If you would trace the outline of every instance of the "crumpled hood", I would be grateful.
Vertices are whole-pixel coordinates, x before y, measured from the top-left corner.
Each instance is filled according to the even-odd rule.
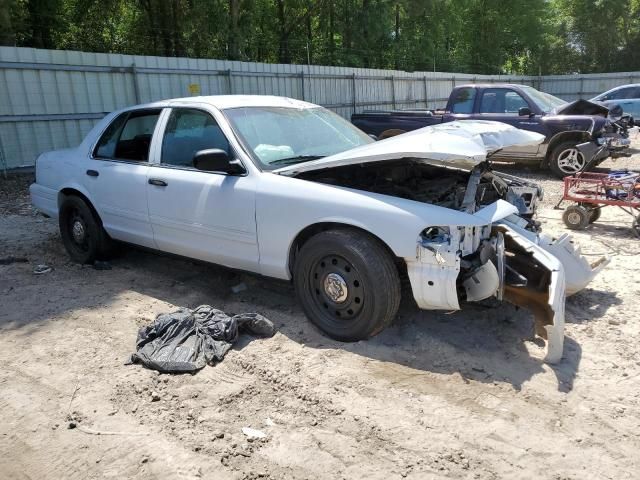
[[[583,99],[579,99],[556,108],[552,111],[552,115],[561,115],[565,116],[570,115],[589,115],[607,117],[609,113],[609,109],[601,104],[591,101]]]
[[[537,145],[543,142],[545,137],[540,134],[519,129],[501,122],[476,120],[462,120],[427,127],[362,146],[320,159],[293,165],[274,170],[273,173],[290,176],[303,172],[353,164],[410,158],[421,159],[431,164],[455,167],[469,170],[486,160],[488,154],[508,147]]]

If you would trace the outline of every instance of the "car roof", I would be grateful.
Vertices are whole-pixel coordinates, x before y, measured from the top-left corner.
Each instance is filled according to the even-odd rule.
[[[215,95],[213,96],[196,96],[170,99],[138,105],[127,108],[160,108],[169,107],[173,105],[193,103],[204,104],[208,104],[219,109],[225,109],[243,107],[280,107],[301,109],[316,108],[319,106],[307,102],[286,97],[263,95]]]
[[[607,93],[618,90],[623,88],[634,87],[640,87],[640,83],[636,83],[634,84],[626,84],[617,86],[610,89],[602,93]]]
[[[469,84],[457,85],[456,88],[467,88],[471,87],[482,88],[502,88],[507,87],[512,88],[510,87],[521,88],[526,87],[533,88],[529,85],[510,83],[472,83],[474,84]]]

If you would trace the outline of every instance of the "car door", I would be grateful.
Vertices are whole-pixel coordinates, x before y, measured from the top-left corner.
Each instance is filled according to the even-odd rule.
[[[149,216],[147,200],[147,178],[149,166],[149,154],[152,142],[155,138],[154,133],[162,109],[139,109],[125,112],[117,116],[104,131],[94,148],[86,172],[86,184],[94,206],[99,214],[105,229],[112,238],[149,247],[155,247]]]
[[[485,88],[480,93],[480,97],[478,101],[478,114],[477,118],[485,120],[499,121],[526,130],[532,131],[544,134],[539,115],[529,115],[523,116],[519,115],[520,108],[525,107],[529,108],[531,112],[535,111],[534,107],[518,92],[509,88]],[[499,157],[529,158],[537,156],[539,146],[511,147],[500,152]]]
[[[255,174],[233,175],[197,170],[193,165],[194,154],[201,150],[217,148],[225,151],[232,157],[237,155],[211,112],[203,108],[174,107],[163,116],[164,127],[158,155],[149,169],[147,187],[150,219],[157,248],[164,251],[240,269],[258,271],[259,260],[255,218]]]

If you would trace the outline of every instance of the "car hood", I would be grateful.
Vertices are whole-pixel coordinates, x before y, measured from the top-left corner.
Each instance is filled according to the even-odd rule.
[[[579,115],[598,116],[607,117],[609,110],[608,108],[598,102],[580,99],[555,108],[552,112],[553,115]]]
[[[291,176],[304,172],[347,165],[410,158],[421,160],[430,164],[455,167],[469,170],[486,160],[488,155],[508,147],[537,145],[543,142],[544,135],[519,129],[501,122],[468,120],[470,121],[456,121],[427,127],[362,146],[316,160],[288,166],[274,170],[273,173]]]

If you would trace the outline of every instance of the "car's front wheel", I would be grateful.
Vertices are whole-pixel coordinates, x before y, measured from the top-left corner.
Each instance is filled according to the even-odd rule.
[[[345,229],[324,231],[314,236],[303,245],[296,259],[294,270],[294,283],[297,296],[307,317],[321,330],[331,338],[342,341],[357,341],[374,336],[390,324],[397,312],[401,297],[399,275],[392,256],[377,239],[363,232]]]
[[[110,249],[111,240],[103,228],[98,218],[84,200],[77,196],[66,196],[60,207],[59,218],[59,227],[63,243],[68,253],[73,261],[84,264],[93,262],[97,259],[104,257]]]

